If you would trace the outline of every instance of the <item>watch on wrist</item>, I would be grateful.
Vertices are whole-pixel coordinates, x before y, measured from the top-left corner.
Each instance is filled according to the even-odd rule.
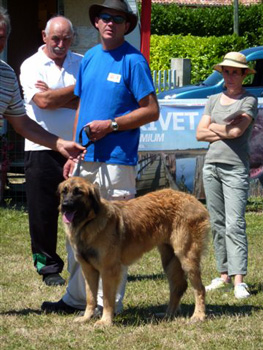
[[[113,131],[114,132],[118,131],[119,127],[116,121],[115,120],[114,118],[111,122],[111,126]]]

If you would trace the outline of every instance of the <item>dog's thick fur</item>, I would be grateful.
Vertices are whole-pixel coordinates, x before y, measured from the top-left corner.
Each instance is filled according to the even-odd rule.
[[[86,282],[87,304],[84,316],[77,319],[81,321],[86,321],[92,318],[97,302],[97,296],[99,276],[102,278],[104,303],[102,319],[96,322],[101,325],[111,325],[114,313],[116,291],[121,278],[121,266],[132,264],[145,253],[158,246],[164,270],[168,278],[170,290],[170,299],[166,315],[171,316],[176,313],[181,298],[187,288],[186,274],[195,290],[195,308],[192,320],[203,320],[205,316],[205,290],[201,280],[200,262],[209,229],[209,219],[207,210],[196,198],[191,195],[169,189],[160,190],[128,201],[108,201],[100,197],[99,190],[96,186],[79,177],[73,177],[60,184],[59,189],[61,198],[60,207],[67,235],[75,253],[77,259],[81,265]]]

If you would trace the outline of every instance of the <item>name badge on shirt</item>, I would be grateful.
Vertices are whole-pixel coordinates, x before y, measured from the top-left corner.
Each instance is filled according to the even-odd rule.
[[[120,83],[121,77],[121,75],[120,74],[110,73],[109,74],[107,78],[107,80],[112,82],[119,83]]]

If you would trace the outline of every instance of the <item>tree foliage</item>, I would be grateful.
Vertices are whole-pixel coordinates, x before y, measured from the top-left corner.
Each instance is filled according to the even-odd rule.
[[[187,58],[191,59],[191,83],[194,84],[203,80],[212,72],[213,66],[220,61],[227,52],[234,51],[238,51],[252,46],[250,43],[248,38],[244,37],[239,37],[235,35],[227,35],[219,37],[214,36],[204,37],[189,35],[184,36],[182,35],[170,35],[172,36],[164,35],[160,36],[156,35],[151,35],[151,47],[150,64],[151,70],[157,70],[170,69],[171,65],[171,58]]]
[[[183,7],[173,4],[164,5],[158,4],[152,4],[151,33],[158,35],[186,35],[190,34],[195,36],[197,35],[202,37],[207,36],[223,36],[233,34],[233,22],[234,6],[207,7],[199,7],[195,8],[183,6]],[[239,5],[239,35],[244,36],[249,38],[251,44],[256,45],[260,42],[263,43],[263,4],[247,6]]]

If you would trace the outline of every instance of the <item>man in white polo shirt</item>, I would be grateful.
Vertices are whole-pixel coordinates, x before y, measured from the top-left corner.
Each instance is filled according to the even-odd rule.
[[[25,110],[21,96],[16,76],[14,71],[8,64],[1,60],[0,61],[0,121],[3,117],[12,125],[16,132],[33,141],[38,142],[56,151],[58,151],[66,158],[74,158],[85,149],[73,141],[66,141],[52,134],[45,130],[27,116]],[[5,8],[0,6],[0,54],[4,49],[11,29],[9,16]]]
[[[69,50],[74,34],[71,22],[63,16],[57,16],[48,21],[45,29],[42,33],[44,43],[35,54],[24,61],[21,67],[20,79],[26,104],[26,111],[29,117],[34,120],[45,129],[67,140],[71,140],[75,114],[78,102],[78,98],[74,94],[75,82],[82,56],[74,53]],[[25,145],[25,165],[26,185],[31,241],[34,264],[39,274],[43,276],[44,282],[48,285],[61,285],[65,283],[64,279],[60,276],[64,263],[56,252],[57,240],[58,208],[58,197],[56,193],[58,185],[63,179],[63,168],[65,161],[61,155],[37,143],[26,140]]]

